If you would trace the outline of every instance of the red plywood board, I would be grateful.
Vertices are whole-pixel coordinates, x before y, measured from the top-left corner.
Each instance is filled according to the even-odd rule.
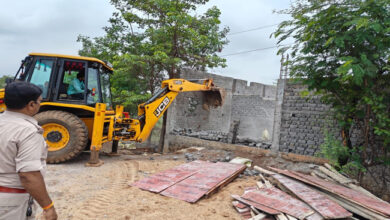
[[[238,201],[234,201],[232,202],[233,206],[237,207],[235,208],[243,209],[248,207],[249,206],[245,204]]]
[[[297,172],[275,169],[277,168],[271,168],[277,172],[286,175],[299,180],[308,184],[313,185],[320,188],[337,195],[342,197],[352,202],[362,206],[378,212],[388,216],[390,216],[390,204],[370,197],[363,194],[354,190],[340,185],[335,183],[330,182],[311,176],[303,174]]]
[[[144,190],[147,190],[153,192],[159,193],[165,189],[186,178],[187,178],[196,173],[197,172],[180,172],[176,177],[171,179],[163,176],[159,176],[157,175],[145,178],[133,184],[132,185]]]
[[[201,169],[210,165],[212,163],[203,161],[192,161],[194,162],[182,164],[171,169],[152,175],[134,183],[132,185],[144,190],[148,190],[149,191],[158,193],[171,186],[191,176],[197,172]]]
[[[305,202],[314,209],[326,219],[335,219],[351,217],[352,213],[349,212],[342,207],[337,203],[329,199],[325,196],[321,194],[310,188],[302,183],[296,181],[287,177],[277,174],[272,176],[298,197]]]
[[[320,214],[316,212],[316,213],[313,214],[305,218],[307,220],[324,220],[324,219]]]
[[[234,173],[238,170],[242,169],[244,165],[227,163],[212,163],[200,170],[196,173],[180,182],[179,182],[160,193],[162,195],[179,199],[185,201],[193,203],[197,201],[213,188],[223,181],[228,178]]]
[[[276,215],[281,213],[280,211],[270,208],[266,206],[264,206],[255,202],[254,202],[244,199],[241,197],[237,195],[231,195],[234,199],[243,203],[254,207],[264,212],[272,215]]]
[[[160,194],[165,196],[182,200],[188,202],[193,203],[199,200],[208,190],[204,188],[195,187],[191,185],[180,184],[176,184],[161,192]]]
[[[190,163],[183,164],[173,168],[153,175],[145,178],[131,185],[146,190],[159,193],[162,195],[180,199],[189,202],[195,202],[206,194],[210,193],[225,184],[228,180],[230,181],[237,174],[245,169],[245,165],[240,164],[224,163],[220,162],[214,163],[196,160]]]
[[[286,193],[274,187],[270,188],[264,188],[254,191],[250,191],[244,194],[242,197],[243,198],[257,203],[293,216],[299,219],[303,219],[308,216],[315,212],[307,205],[301,201],[296,199],[292,197]]]

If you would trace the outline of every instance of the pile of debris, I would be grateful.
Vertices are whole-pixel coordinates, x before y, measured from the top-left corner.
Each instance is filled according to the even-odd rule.
[[[270,167],[267,169],[255,166],[255,169],[259,171],[261,180],[257,182],[257,186],[246,189],[242,196],[232,195],[233,201],[233,205],[243,218],[255,220],[266,219],[288,220],[295,219],[306,219],[310,220],[329,219],[390,219],[390,204],[378,198],[366,190],[356,184],[357,182],[344,176],[339,173],[329,165],[325,163],[325,167],[319,166],[309,175],[288,170],[282,170]]]
[[[206,140],[224,142],[222,143],[227,143],[228,141],[228,133],[224,132],[216,131],[208,131],[204,130],[198,131],[194,131],[191,129],[174,129],[169,133],[172,135],[178,135],[192,137]]]

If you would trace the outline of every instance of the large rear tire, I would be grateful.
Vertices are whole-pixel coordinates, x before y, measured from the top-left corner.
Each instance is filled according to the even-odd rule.
[[[88,142],[88,130],[84,122],[79,118],[75,115],[71,113],[63,111],[46,111],[38,114],[34,116],[37,120],[39,125],[44,129],[43,135],[48,145],[49,149],[47,161],[49,163],[59,163],[67,161],[72,159],[78,156],[85,148]]]

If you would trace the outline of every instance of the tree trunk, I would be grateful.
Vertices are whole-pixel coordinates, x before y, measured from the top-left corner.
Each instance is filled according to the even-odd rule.
[[[165,140],[166,129],[167,117],[167,112],[169,111],[166,111],[163,116],[163,123],[161,128],[160,137],[159,141],[158,152],[163,153]]]
[[[343,145],[347,147],[351,150],[352,149],[352,145],[350,137],[350,128],[344,128],[346,127],[342,128],[341,133]],[[342,166],[348,163],[350,156],[349,154],[348,156],[344,157],[340,157],[339,156],[338,161],[340,165],[341,166]]]

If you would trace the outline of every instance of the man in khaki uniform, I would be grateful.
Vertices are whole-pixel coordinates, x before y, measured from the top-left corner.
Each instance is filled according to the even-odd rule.
[[[43,131],[36,121],[33,117],[39,110],[42,92],[40,88],[32,84],[24,82],[14,82],[6,86],[4,99],[7,109],[4,113],[0,114],[0,220],[11,220],[34,219],[36,209],[32,197],[44,210],[44,215],[47,220],[57,219],[57,215],[52,202],[48,194],[43,177],[45,173],[46,168],[47,146],[42,135]]]

